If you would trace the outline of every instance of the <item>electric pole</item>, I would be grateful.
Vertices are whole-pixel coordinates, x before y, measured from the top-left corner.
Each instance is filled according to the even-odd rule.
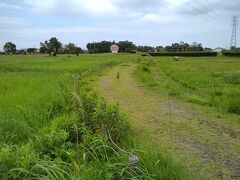
[[[238,19],[238,15],[237,17],[236,15],[232,17],[232,26],[233,26],[231,39],[230,48],[231,49],[236,49],[237,45],[237,29]]]

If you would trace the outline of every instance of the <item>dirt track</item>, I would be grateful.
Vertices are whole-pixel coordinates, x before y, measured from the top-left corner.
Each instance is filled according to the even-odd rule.
[[[105,75],[101,77],[97,84],[97,88],[104,97],[110,101],[119,103],[121,109],[128,115],[136,137],[139,143],[147,147],[155,147],[161,149],[167,148],[173,150],[174,154],[181,155],[181,159],[187,159],[184,163],[188,170],[198,174],[198,179],[240,179],[240,123],[236,118],[230,121],[226,115],[217,118],[218,114],[213,111],[206,111],[191,105],[191,104],[178,101],[163,95],[157,94],[143,87],[135,78],[133,74],[136,64],[131,64],[128,66],[117,66]],[[120,78],[116,78],[119,72]]]

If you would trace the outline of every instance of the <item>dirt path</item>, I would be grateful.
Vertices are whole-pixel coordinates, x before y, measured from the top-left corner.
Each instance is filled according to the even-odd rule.
[[[208,111],[201,111],[188,104],[171,99],[163,95],[156,94],[144,88],[134,77],[133,73],[136,67],[135,63],[123,66],[117,66],[105,75],[101,77],[97,84],[97,88],[102,95],[108,100],[119,103],[121,109],[128,115],[136,137],[139,143],[147,147],[154,147],[159,149],[171,148],[176,156],[180,156],[179,158],[185,160],[185,165],[188,170],[198,174],[198,179],[240,179],[240,123],[236,120],[229,121],[227,117],[217,117],[216,113],[212,113]],[[118,80],[117,76],[118,72],[120,75]]]

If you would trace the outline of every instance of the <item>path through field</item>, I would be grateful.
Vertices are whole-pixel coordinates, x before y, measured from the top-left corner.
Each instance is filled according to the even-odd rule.
[[[198,179],[240,179],[240,124],[237,117],[233,117],[230,122],[227,115],[219,115],[215,112],[201,110],[193,106],[189,103],[185,103],[163,95],[157,94],[145,88],[141,83],[137,81],[134,75],[136,64],[129,64],[115,67],[98,80],[97,88],[104,97],[110,101],[119,103],[121,110],[127,114],[129,118],[136,137],[138,141],[142,146],[155,148],[161,150],[165,148],[172,148],[173,154],[183,160],[185,165],[188,170],[198,174]],[[116,77],[119,72],[119,78]]]

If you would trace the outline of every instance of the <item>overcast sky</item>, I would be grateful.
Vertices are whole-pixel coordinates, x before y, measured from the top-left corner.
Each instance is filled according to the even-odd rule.
[[[183,41],[188,43],[195,42],[202,43],[204,47],[221,47],[225,48],[230,46],[230,40],[232,28],[231,25],[231,18],[234,14],[240,16],[240,0],[145,0],[0,0],[0,48],[1,50],[5,42],[10,41],[14,42],[18,48],[39,47],[39,43],[48,39],[54,36],[64,43],[72,42],[77,43],[79,47],[86,48],[87,42],[106,40],[114,41],[125,40],[129,40],[138,45],[150,45],[154,46],[161,45],[170,45],[171,43]],[[238,46],[240,46],[240,26],[238,26]]]

